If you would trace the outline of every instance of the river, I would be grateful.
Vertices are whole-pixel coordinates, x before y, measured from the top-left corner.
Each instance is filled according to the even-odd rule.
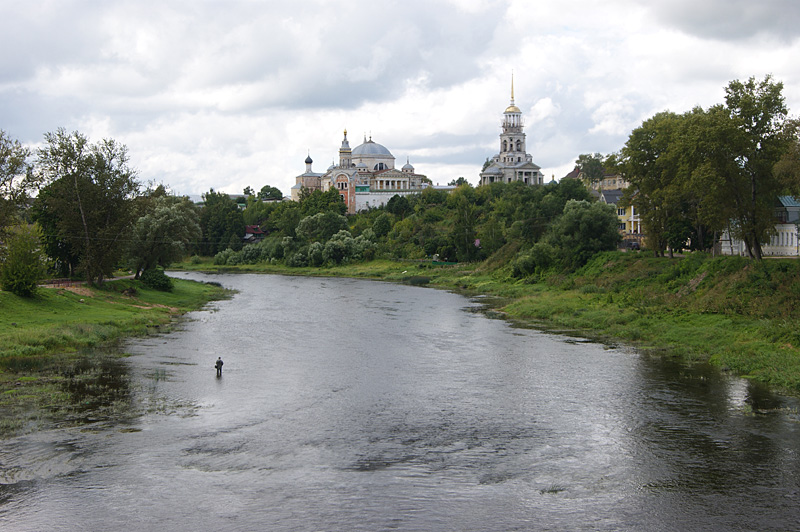
[[[487,315],[482,301],[439,290],[362,280],[252,275],[214,275],[179,273],[181,277],[216,281],[239,291],[234,297],[189,315],[172,332],[127,342],[123,349],[132,355],[117,362],[125,389],[113,415],[74,427],[53,428],[4,441],[0,455],[0,529],[12,531],[253,531],[429,531],[596,530],[679,531],[800,530],[800,418],[795,401],[704,365],[687,366],[624,348],[601,345],[570,336],[517,327]],[[218,356],[224,358],[224,374],[216,379],[213,365]]]

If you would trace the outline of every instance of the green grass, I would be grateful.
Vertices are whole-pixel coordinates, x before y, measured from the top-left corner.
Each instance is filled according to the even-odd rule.
[[[81,287],[74,290],[47,288],[40,288],[34,298],[24,298],[0,290],[0,435],[4,436],[35,429],[45,420],[69,419],[90,406],[96,419],[98,412],[112,408],[125,410],[126,406],[118,396],[122,384],[108,385],[110,376],[117,374],[109,360],[120,355],[104,353],[100,348],[113,345],[124,337],[144,335],[163,330],[176,317],[188,311],[198,309],[211,300],[223,298],[228,292],[217,286],[176,279],[173,292],[161,292],[144,287],[136,280],[111,281],[100,288]]]

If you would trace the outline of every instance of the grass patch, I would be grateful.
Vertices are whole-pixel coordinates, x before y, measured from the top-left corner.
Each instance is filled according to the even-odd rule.
[[[144,335],[163,330],[176,316],[200,308],[209,301],[226,297],[229,292],[218,286],[176,279],[173,292],[163,292],[147,288],[134,279],[108,282],[102,288],[80,287],[72,289],[40,288],[35,298],[22,298],[8,292],[0,292],[0,378],[0,436],[31,430],[47,419],[67,419],[86,409],[97,411],[110,408],[126,409],[126,394],[118,395],[117,391],[124,388],[122,381],[116,382],[110,377],[118,372],[110,358],[120,358],[119,354],[105,355],[96,348],[113,345],[124,337]]]

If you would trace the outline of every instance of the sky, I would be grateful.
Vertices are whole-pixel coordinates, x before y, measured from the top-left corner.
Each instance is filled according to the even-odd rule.
[[[510,99],[512,74],[516,104],[523,112],[528,150],[548,180],[568,174],[580,153],[615,153],[625,144],[630,132],[656,113],[667,110],[678,112],[723,103],[728,82],[769,75],[782,83],[791,116],[800,113],[800,2],[789,0],[569,0],[550,2],[535,0],[304,0],[300,2],[244,0],[0,0],[3,15],[0,26],[0,129],[36,151],[46,133],[62,128],[84,134],[93,142],[109,137],[126,145],[141,182],[167,185],[176,194],[198,195],[211,189],[238,194],[246,187],[276,186],[287,196],[310,154],[315,172],[324,172],[337,158],[345,128],[353,149],[368,137],[390,149],[400,167],[408,161],[437,185],[462,177],[476,185],[483,161],[499,152],[500,121]]]

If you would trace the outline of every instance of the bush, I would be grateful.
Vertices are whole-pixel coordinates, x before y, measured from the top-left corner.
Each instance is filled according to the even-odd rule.
[[[232,248],[228,248],[224,250],[217,253],[214,257],[213,263],[216,265],[224,265],[228,264],[228,259],[237,252],[230,249]]]
[[[29,297],[35,293],[38,282],[46,275],[46,264],[45,257],[42,251],[40,242],[41,232],[38,226],[19,226],[12,229],[6,240],[7,246],[0,268],[0,285],[4,289],[20,296]]]
[[[141,282],[146,286],[153,289],[163,291],[172,291],[173,287],[173,280],[165,274],[163,270],[157,269],[150,269],[143,272],[140,278]]]

